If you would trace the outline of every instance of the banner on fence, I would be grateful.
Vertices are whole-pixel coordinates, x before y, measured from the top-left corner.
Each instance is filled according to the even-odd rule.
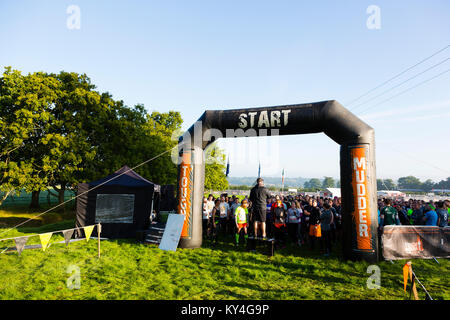
[[[450,227],[440,228],[442,227],[426,226],[385,226],[383,230],[382,240],[383,250],[383,257],[388,260],[409,259],[450,258]]]

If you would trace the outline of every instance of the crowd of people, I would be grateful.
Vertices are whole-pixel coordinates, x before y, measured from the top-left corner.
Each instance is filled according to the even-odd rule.
[[[219,237],[232,238],[235,245],[239,246],[242,241],[246,244],[249,236],[263,240],[274,239],[277,246],[283,248],[289,243],[299,246],[307,245],[314,251],[318,244],[325,257],[330,255],[333,245],[341,241],[342,237],[342,226],[341,199],[337,197],[331,198],[298,194],[287,196],[272,194],[264,186],[263,179],[259,178],[256,186],[250,191],[250,196],[246,196],[241,199],[235,195],[228,197],[225,193],[216,199],[211,194],[203,199],[203,234],[205,238],[211,239],[213,245],[217,244]],[[446,200],[435,203],[411,199],[407,201],[402,200],[382,199],[378,203],[378,213],[379,231],[383,232],[383,227],[387,225],[423,225],[444,227],[448,225],[448,219],[450,211],[450,201]]]
[[[426,202],[422,200],[416,200],[412,199],[406,200],[401,200],[383,199],[378,202],[379,224],[381,230],[384,225],[421,225],[445,227],[448,226],[448,219],[450,212],[450,200],[439,201],[435,203],[434,201]]]

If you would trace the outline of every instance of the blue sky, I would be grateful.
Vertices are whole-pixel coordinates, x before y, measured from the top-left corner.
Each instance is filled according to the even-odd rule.
[[[0,67],[11,66],[26,73],[37,71],[58,72],[62,70],[87,74],[100,91],[107,91],[130,106],[141,103],[150,111],[180,110],[187,129],[206,109],[223,109],[303,103],[335,99],[351,110],[357,105],[450,57],[450,48],[351,105],[346,104],[370,89],[450,44],[450,4],[447,0],[417,1],[193,1],[21,1],[1,0],[0,5]],[[376,129],[377,178],[392,178],[411,175],[436,181],[450,176],[450,72],[384,103],[379,103],[398,93],[450,68],[450,60],[378,98],[355,109],[355,113]],[[339,146],[322,134],[278,137],[278,157],[266,151],[243,164],[233,160],[237,144],[248,143],[239,139],[221,142],[231,155],[231,176],[257,175],[258,161],[262,161],[262,175],[278,176],[284,167],[287,177],[306,177],[339,176]],[[66,11],[71,4],[80,7],[81,29],[69,30],[65,24],[70,15]],[[366,22],[370,15],[365,11],[371,4],[380,7],[381,29],[367,29]],[[257,145],[267,143],[263,138],[256,138]]]

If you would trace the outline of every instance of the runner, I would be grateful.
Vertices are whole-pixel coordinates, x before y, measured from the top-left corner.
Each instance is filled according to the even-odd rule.
[[[236,246],[239,246],[239,243],[240,233],[242,229],[244,230],[244,234],[245,244],[247,244],[248,234],[247,235],[248,217],[248,201],[244,199],[244,200],[241,201],[241,205],[236,208],[234,216],[235,216],[236,230],[235,238],[236,242]]]

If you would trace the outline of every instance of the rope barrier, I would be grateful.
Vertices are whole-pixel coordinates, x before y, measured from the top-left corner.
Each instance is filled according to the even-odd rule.
[[[31,218],[27,219],[27,220],[16,225],[0,233],[0,235],[2,235],[26,223],[47,213],[67,203],[76,199],[82,195],[93,190],[129,172],[139,167],[156,159],[174,149],[185,143],[181,143],[161,153],[154,157],[147,160],[112,178],[82,193],[71,199],[65,201]]]

